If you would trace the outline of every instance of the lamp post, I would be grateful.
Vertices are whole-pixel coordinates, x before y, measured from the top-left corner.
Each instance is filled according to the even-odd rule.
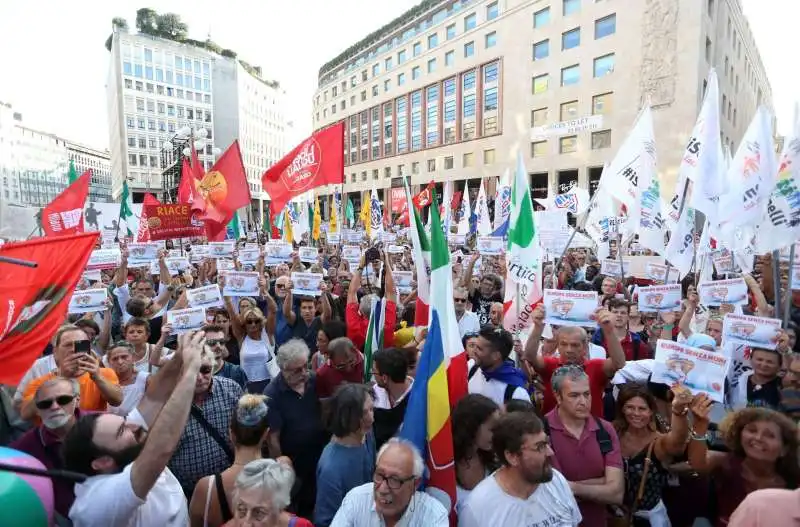
[[[180,129],[168,140],[161,145],[162,189],[165,203],[171,203],[177,201],[177,189],[179,184],[183,157],[191,157],[191,146],[193,145],[196,151],[200,152],[211,146],[211,154],[218,155],[221,150],[212,146],[208,131],[204,128],[194,130],[187,125]]]

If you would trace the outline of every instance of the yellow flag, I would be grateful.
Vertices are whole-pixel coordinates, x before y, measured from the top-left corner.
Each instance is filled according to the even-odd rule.
[[[283,232],[285,242],[292,244],[294,242],[293,235],[293,229],[291,219],[287,208],[284,211],[284,227]],[[288,206],[292,206],[291,204]]]
[[[368,237],[371,235],[371,201],[369,197],[370,195],[368,191],[366,194],[366,198],[362,199],[362,205],[360,214],[359,218],[362,222],[364,226],[365,231]]]
[[[330,210],[331,210],[329,222],[329,232],[334,233],[338,232],[338,225],[336,199],[332,195],[330,204],[331,204]]]
[[[319,240],[320,235],[321,219],[320,203],[318,195],[315,200],[314,214],[313,219],[312,235],[312,239],[316,241]]]

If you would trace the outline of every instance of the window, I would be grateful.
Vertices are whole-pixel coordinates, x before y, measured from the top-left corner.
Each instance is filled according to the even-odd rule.
[[[707,10],[709,14],[709,16],[712,16],[714,12],[714,0],[707,0]]]
[[[428,48],[429,50],[435,48],[438,44],[438,34],[435,33],[428,36]]]
[[[133,70],[132,65],[130,62],[126,61],[123,64],[123,71],[125,75],[132,75]]]
[[[428,73],[433,73],[436,69],[436,59],[434,58],[435,59],[430,59],[427,64],[427,69]]]
[[[406,60],[406,50],[402,50],[398,52],[398,65],[403,64]]]
[[[144,130],[145,128],[145,119],[141,118],[137,119],[137,125],[138,129]]]
[[[379,89],[378,85],[374,85],[372,88],[372,96],[377,96],[379,93]]]
[[[134,65],[134,76],[140,78],[144,77],[143,76],[143,66],[139,64],[135,64],[137,65]]]
[[[462,166],[465,168],[474,166],[474,153],[472,152],[468,152],[463,154],[462,159]]]
[[[448,67],[453,65],[454,63],[454,50],[453,52],[452,50],[445,53],[445,66]]]
[[[155,112],[155,105],[154,101],[150,100],[148,100],[147,103],[147,111],[151,113]]]
[[[390,79],[388,79],[384,81],[384,92],[386,92],[390,90],[391,84]]]
[[[483,164],[485,165],[489,165],[494,164],[495,160],[495,149],[487,149],[483,151]]]
[[[453,169],[454,165],[453,157],[452,156],[448,156],[444,158],[444,169],[447,170]]]
[[[470,57],[474,55],[474,41],[473,43],[472,41],[465,44],[464,45],[464,57],[466,58]]]
[[[566,32],[562,33],[562,50],[566,50],[574,48],[580,46],[580,27],[578,27]]]
[[[485,35],[485,48],[490,48],[495,46],[496,44],[496,32],[492,32]]]
[[[411,169],[411,173],[415,175],[420,173],[419,166],[419,162],[412,162]]]
[[[600,39],[614,34],[616,30],[616,14],[612,14],[595,21],[594,36],[595,39]]]
[[[372,69],[372,77],[378,76],[379,74],[380,69],[380,65],[376,63],[377,64],[373,64]],[[326,94],[327,96],[327,91]]]
[[[428,159],[427,162],[427,171],[430,172],[434,172],[436,169],[436,160],[434,159]]]
[[[393,62],[392,57],[389,57],[385,59],[384,64],[384,68],[387,72],[388,71],[393,67]]]
[[[128,89],[132,89],[133,87],[133,81],[130,79],[125,79],[125,88]]]
[[[132,166],[136,166],[137,164],[137,158],[136,154],[129,154],[129,164]]]
[[[576,152],[577,148],[577,136],[567,136],[559,138],[559,153],[564,154],[572,153]]]
[[[579,12],[581,7],[580,4],[580,0],[563,0],[563,15],[566,16],[574,14]]]
[[[549,84],[549,75],[547,74],[537,76],[533,77],[532,82],[532,94],[538,94],[543,93],[547,91]]]
[[[592,115],[606,115],[611,112],[612,104],[612,99],[613,93],[609,92],[610,93],[600,94],[592,97]]]
[[[397,77],[397,82],[398,86],[402,86],[405,82],[405,73],[399,73]]]
[[[531,111],[531,127],[536,127],[543,126],[547,124],[548,114],[548,108],[539,108]]]
[[[392,172],[391,167],[385,167],[384,170],[384,177],[387,178],[391,178],[392,174]],[[377,172],[376,170],[375,172]]]
[[[456,28],[455,24],[452,24],[446,27],[446,39],[449,40],[455,38],[456,34]]]
[[[564,103],[560,104],[560,121],[565,121],[576,118],[578,114],[578,100]]]
[[[543,141],[531,142],[531,157],[535,158],[539,158],[547,156],[547,140]]]
[[[487,112],[496,111],[498,108],[498,90],[497,86],[493,86],[484,90],[484,111]]]
[[[418,66],[416,66],[412,68],[412,80],[415,80],[419,78],[420,74],[420,67]]]
[[[549,23],[550,19],[550,9],[551,8],[547,7],[543,9],[534,13],[533,22],[534,28],[540,28],[545,26]]]
[[[417,42],[413,44],[412,53],[414,57],[416,57],[420,55],[422,51],[422,46],[421,42]]]
[[[591,137],[591,146],[592,150],[596,150],[608,148],[611,146],[611,131],[609,130],[602,131],[592,132]]]
[[[600,57],[594,59],[594,77],[599,78],[613,73],[615,65],[615,54],[612,53],[604,56]]]
[[[475,116],[476,110],[476,97],[474,93],[463,96],[463,118],[471,118]]]
[[[533,60],[543,60],[549,56],[549,39],[548,39],[535,43],[533,46]]]
[[[496,18],[497,18],[499,11],[497,2],[494,2],[486,7],[486,20],[492,20]]]
[[[130,136],[128,138],[128,146],[131,147],[135,148],[136,146],[137,140],[136,142],[136,137]]]
[[[465,32],[475,28],[476,26],[476,22],[477,22],[475,13],[473,13],[464,18],[464,30]]]
[[[562,68],[561,73],[561,86],[567,86],[579,84],[580,78],[579,65],[573,65],[573,66]]]
[[[137,99],[136,102],[136,107],[137,111],[139,111],[143,112],[145,108],[145,103],[143,99]]]
[[[362,90],[360,97],[362,102],[367,100],[367,93],[365,89],[363,92]]]

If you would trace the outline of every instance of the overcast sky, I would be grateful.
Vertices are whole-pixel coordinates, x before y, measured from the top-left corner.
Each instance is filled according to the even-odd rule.
[[[131,28],[135,28],[135,11],[146,5],[160,12],[177,12],[189,26],[189,37],[203,41],[208,35],[221,46],[237,51],[240,58],[262,67],[266,77],[279,80],[289,94],[289,114],[296,124],[293,142],[307,136],[311,129],[311,105],[319,67],[355,42],[416,4],[419,0],[297,0],[290,2],[271,0],[229,0],[225,2],[158,0],[147,3],[127,1],[76,0],[71,2],[48,0],[0,0],[0,101],[11,102],[28,126],[56,133],[66,138],[102,148],[108,145],[105,86],[109,55],[104,46],[113,16],[126,17]],[[780,132],[785,133],[789,127],[794,101],[800,99],[797,86],[800,76],[792,48],[800,18],[800,2],[793,0],[742,0],[774,90]]]

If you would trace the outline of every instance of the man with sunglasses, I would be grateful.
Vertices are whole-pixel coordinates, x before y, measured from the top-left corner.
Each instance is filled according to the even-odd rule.
[[[477,315],[471,311],[467,310],[468,292],[466,288],[462,287],[455,287],[453,296],[456,318],[462,340],[468,334],[477,334],[480,330],[480,323]]]
[[[206,336],[205,346],[207,351],[214,356],[213,373],[214,377],[223,377],[234,381],[245,391],[248,381],[246,374],[242,368],[225,360],[227,350],[226,345],[226,333],[224,327],[212,324],[204,326],[203,330]]]
[[[32,456],[41,461],[45,468],[52,470],[59,470],[64,468],[61,450],[64,439],[79,417],[88,413],[79,408],[80,388],[75,380],[55,377],[40,385],[35,394],[34,402],[37,415],[42,423],[29,430],[9,446]],[[53,478],[53,487],[56,513],[66,519],[74,498],[74,483],[60,478]]]

